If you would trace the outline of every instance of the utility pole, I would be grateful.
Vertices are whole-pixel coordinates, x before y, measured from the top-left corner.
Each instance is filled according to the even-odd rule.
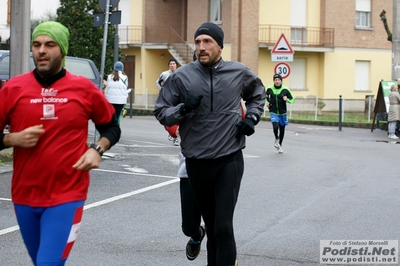
[[[118,61],[119,59],[119,39],[118,28],[118,24],[116,24],[115,27],[114,44],[114,63]],[[117,3],[116,10],[118,10],[118,5]]]
[[[392,80],[398,80],[396,79],[400,77],[400,26],[398,25],[400,22],[400,0],[393,0],[393,17],[392,44]]]
[[[30,53],[30,22],[31,0],[11,0],[11,12],[10,35],[10,78],[15,76],[29,71],[30,69],[29,65]]]
[[[102,54],[100,70],[100,75],[102,79],[99,85],[99,88],[102,89],[103,87],[104,67],[105,63],[106,50],[108,33],[108,28],[109,24],[116,25],[121,23],[121,11],[113,10],[117,7],[120,0],[99,0],[99,6],[105,13],[94,13],[94,26],[97,27],[103,26],[104,28],[103,41]],[[118,34],[114,38],[114,46],[117,39],[118,42]],[[114,60],[116,55],[114,51]],[[118,29],[115,30],[118,31]]]

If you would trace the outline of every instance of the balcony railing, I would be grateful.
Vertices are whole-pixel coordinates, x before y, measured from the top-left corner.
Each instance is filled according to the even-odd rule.
[[[126,45],[130,45],[137,44],[141,45],[143,43],[142,40],[142,26],[119,26],[118,29],[119,40],[119,44]]]
[[[193,55],[193,51],[190,45],[185,41],[182,38],[176,31],[169,26],[154,26],[150,27],[132,26],[118,26],[119,44],[128,45],[132,45],[145,43],[162,44],[167,45],[169,49],[173,49],[187,62],[191,62]],[[142,29],[146,30],[144,36],[142,36]]]
[[[259,25],[259,43],[270,44],[275,44],[278,40],[281,34],[283,33],[291,45],[304,46],[333,47],[334,45],[334,28],[301,27],[297,27],[281,25]]]
[[[283,32],[291,45],[303,46],[334,47],[334,28],[298,27],[279,25],[259,25],[259,43],[270,45],[275,44]],[[185,56],[186,63],[192,60],[186,60],[191,58],[192,54],[190,46],[178,33],[169,26],[155,26],[151,27],[133,26],[118,26],[119,44],[126,45],[140,45],[143,43],[165,44],[171,46],[179,52],[184,58]],[[143,35],[143,30],[145,31]]]

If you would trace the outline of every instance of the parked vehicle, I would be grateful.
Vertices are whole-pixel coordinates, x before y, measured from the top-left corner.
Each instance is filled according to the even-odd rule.
[[[99,88],[101,77],[100,79],[100,74],[93,61],[89,59],[74,57],[67,56],[65,66],[66,69],[73,74],[87,77],[90,80]],[[0,81],[4,80],[8,81],[9,77],[9,69],[10,55],[10,51],[6,50],[0,50]],[[33,70],[35,67],[33,59],[31,53],[30,61],[29,66],[30,64],[30,70]]]

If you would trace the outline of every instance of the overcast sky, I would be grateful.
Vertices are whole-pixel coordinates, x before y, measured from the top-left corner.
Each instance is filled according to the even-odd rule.
[[[54,15],[56,14],[56,11],[60,4],[60,0],[31,0],[31,18],[41,18],[41,17],[50,13]]]
[[[31,19],[40,19],[47,16],[49,13],[55,15],[57,9],[60,4],[60,0],[31,0]],[[9,36],[9,27],[5,24],[7,24],[7,4],[8,0],[0,0],[0,14],[0,35],[4,43]]]

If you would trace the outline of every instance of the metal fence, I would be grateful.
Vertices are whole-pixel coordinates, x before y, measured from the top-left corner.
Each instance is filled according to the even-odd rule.
[[[326,99],[310,96],[312,97],[300,97],[296,98],[293,104],[287,104],[287,114],[289,119],[317,121],[338,122],[353,122],[368,123],[372,121],[374,117],[374,109],[375,101],[373,97],[374,96],[368,97],[364,100],[357,100],[351,99],[347,100],[340,97],[336,99]],[[263,117],[269,117],[269,111],[266,106]]]
[[[346,99],[338,97],[337,99],[318,98],[314,96],[302,97],[297,97],[293,104],[287,104],[287,114],[289,119],[296,120],[316,121],[333,122],[366,123],[372,123],[374,119],[374,112],[375,100],[373,95],[370,95],[363,100],[357,99]],[[147,110],[153,110],[157,95],[149,94],[147,89],[145,95],[135,95],[136,99],[134,105],[135,108]],[[265,105],[265,110],[261,117],[269,118],[269,110]],[[377,120],[386,123],[384,114],[377,116]]]

